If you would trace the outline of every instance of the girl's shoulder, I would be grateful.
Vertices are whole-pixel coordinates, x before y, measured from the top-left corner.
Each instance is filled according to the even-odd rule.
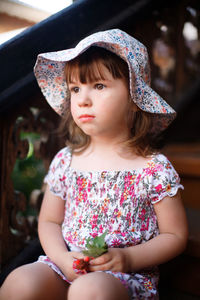
[[[71,151],[69,147],[65,147],[58,151],[58,152],[54,157],[49,167],[48,173],[47,174],[44,179],[44,182],[48,184],[50,188],[50,191],[57,196],[61,197],[62,199],[66,200],[66,188],[65,181],[66,177],[65,175],[71,161]]]
[[[177,174],[177,173],[172,163],[169,158],[165,155],[161,153],[157,153],[153,155],[151,160],[149,161],[148,166],[150,168],[155,170],[160,173],[167,174],[165,173]]]
[[[71,158],[72,152],[70,147],[66,146],[65,146],[56,153],[55,158],[61,159],[62,158],[66,159],[69,158],[67,159]]]
[[[180,183],[180,178],[174,167],[168,158],[163,154],[159,153],[159,154],[154,155],[152,159],[152,163],[149,169],[146,171],[147,175],[151,178],[149,187],[151,192],[151,200],[153,204],[157,203],[165,197],[167,196],[172,197],[176,195],[179,188],[183,189],[183,187]]]
[[[172,163],[168,157],[161,153],[158,153],[153,156],[150,166],[151,169],[154,170],[153,175],[161,177],[171,179],[169,178],[174,178],[178,181],[180,180],[179,177],[179,175],[176,170]]]
[[[70,165],[71,160],[72,152],[70,148],[71,147],[65,147],[61,149],[56,153],[56,154],[53,159],[50,166],[52,169],[52,166],[55,167],[59,166],[62,167],[64,166],[67,167]]]
[[[167,156],[161,153],[157,153],[152,156],[152,160],[154,163],[159,165],[160,164],[164,165],[168,165],[172,167],[172,163],[170,161]]]

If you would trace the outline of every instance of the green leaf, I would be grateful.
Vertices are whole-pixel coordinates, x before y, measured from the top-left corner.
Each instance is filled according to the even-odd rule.
[[[94,238],[88,238],[86,242],[86,248],[87,249],[83,250],[83,254],[92,257],[97,257],[108,251],[108,247],[105,241],[105,237],[107,233],[107,231],[101,235]]]

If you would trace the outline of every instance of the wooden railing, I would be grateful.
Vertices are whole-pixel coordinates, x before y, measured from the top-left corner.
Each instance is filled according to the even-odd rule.
[[[1,70],[0,101],[0,168],[1,172],[0,189],[0,263],[2,267],[33,239],[37,236],[37,218],[43,191],[43,185],[34,187],[32,192],[25,196],[25,191],[14,189],[13,172],[17,159],[26,159],[30,146],[27,139],[22,139],[26,132],[38,134],[38,139],[33,143],[35,159],[41,159],[45,173],[48,168],[49,163],[56,151],[63,146],[63,141],[55,133],[58,123],[58,117],[46,103],[37,86],[33,76],[32,69],[38,53],[71,47],[81,38],[94,31],[117,27],[126,31],[137,38],[147,46],[151,58],[152,76],[152,85],[170,104],[178,110],[180,116],[165,134],[165,143],[169,144],[175,141],[182,142],[200,142],[200,132],[195,128],[200,128],[198,112],[199,106],[198,96],[199,87],[198,82],[200,66],[199,35],[200,22],[198,18],[200,11],[197,1],[169,1],[165,3],[151,0],[135,1],[115,1],[115,6],[111,0],[102,1],[94,0],[78,1],[71,7],[34,26],[14,39],[0,47]],[[194,41],[184,38],[183,29],[187,22],[193,29]],[[186,112],[190,110],[190,117]],[[187,124],[184,122],[187,117]],[[29,212],[34,211],[35,215]]]

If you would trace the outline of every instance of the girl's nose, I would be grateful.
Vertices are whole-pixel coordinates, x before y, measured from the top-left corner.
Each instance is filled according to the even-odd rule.
[[[79,106],[90,106],[92,105],[92,101],[90,95],[90,93],[88,89],[83,89],[83,91],[81,92],[79,96],[79,100],[78,102]]]

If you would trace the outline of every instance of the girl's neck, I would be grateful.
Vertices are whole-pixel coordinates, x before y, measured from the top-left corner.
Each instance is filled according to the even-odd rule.
[[[128,160],[131,159],[135,159],[137,156],[134,151],[134,149],[130,149],[126,144],[125,146],[125,142],[127,139],[118,140],[112,141],[114,140],[100,139],[92,139],[88,147],[82,151],[81,152],[77,151],[78,152],[74,151],[73,154],[75,156],[84,158],[84,159],[88,157],[93,157],[96,161],[96,158],[100,158],[104,160],[112,160],[114,157]]]
[[[90,145],[89,145],[87,150],[90,151],[98,153],[98,152],[102,153],[102,151],[107,152],[112,152],[119,153],[124,152],[125,148],[124,144],[128,139],[129,137],[126,135],[122,135],[124,136],[119,136],[114,138],[108,137],[100,137],[102,138],[96,137],[92,137],[91,140]]]
[[[87,149],[82,152],[73,152],[71,163],[72,169],[86,171],[120,171],[137,169],[146,166],[147,161],[151,158],[144,158],[139,156],[135,154],[133,150],[132,151],[123,145],[115,144],[94,143],[89,145]]]

